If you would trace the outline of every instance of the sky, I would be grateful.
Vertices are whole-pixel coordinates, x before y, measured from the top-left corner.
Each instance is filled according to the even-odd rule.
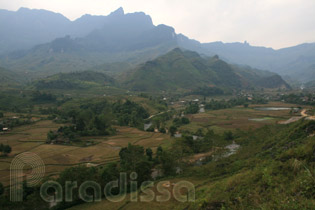
[[[33,9],[44,9],[60,13],[72,20],[76,19],[85,14],[98,15],[107,15],[120,7],[124,7],[125,13],[129,13],[141,11],[151,16],[152,20],[155,25],[164,24],[174,27],[177,33],[181,33],[193,39],[203,42],[223,41],[224,42],[242,42],[246,41],[252,45],[270,47],[277,49],[296,45],[307,42],[315,42],[315,0],[0,0],[0,9],[5,9],[15,11],[21,7],[25,7]]]

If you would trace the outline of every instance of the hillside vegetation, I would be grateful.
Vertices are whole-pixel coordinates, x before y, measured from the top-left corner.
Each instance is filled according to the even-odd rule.
[[[94,87],[105,86],[110,86],[115,84],[115,80],[109,76],[105,74],[97,72],[89,71],[84,71],[82,72],[65,73],[61,73],[33,82],[32,86],[33,85],[36,89],[42,90],[40,89],[81,89]]]
[[[149,61],[130,72],[128,72],[125,76],[124,86],[133,89],[131,90],[146,91],[171,90],[182,89],[189,90],[198,88],[199,87],[208,86],[212,87],[215,86],[224,88],[237,89],[258,87],[275,88],[283,87],[285,88],[289,88],[285,81],[278,75],[269,72],[269,73],[257,71],[249,68],[245,69],[241,67],[231,65],[219,59],[219,57],[215,56],[211,58],[204,58],[195,52],[189,51],[183,51],[177,48],[168,53],[155,59],[156,60]]]

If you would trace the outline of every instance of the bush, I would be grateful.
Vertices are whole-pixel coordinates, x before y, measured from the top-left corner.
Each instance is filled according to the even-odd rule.
[[[181,123],[184,124],[189,124],[190,122],[190,120],[188,118],[184,117],[182,118],[181,119]]]
[[[225,140],[229,140],[229,141],[234,139],[234,136],[232,132],[231,131],[228,131],[224,132],[224,138]]]

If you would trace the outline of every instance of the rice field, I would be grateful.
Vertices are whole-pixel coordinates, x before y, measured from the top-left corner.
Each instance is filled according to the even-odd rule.
[[[61,125],[48,120],[42,120],[35,123],[14,128],[10,131],[6,133],[0,133],[0,143],[12,146],[12,151],[8,157],[0,157],[0,182],[7,186],[9,185],[10,164],[15,155],[25,152],[33,152],[40,156],[44,162],[46,167],[46,176],[55,176],[67,167],[75,166],[81,164],[85,164],[102,165],[110,162],[119,160],[119,152],[122,147],[126,147],[130,143],[140,145],[146,148],[151,147],[154,151],[160,145],[167,147],[171,145],[172,139],[168,134],[145,132],[135,128],[125,127],[116,127],[118,133],[114,136],[100,137],[101,136],[91,137],[85,137],[81,140],[92,141],[97,144],[86,147],[48,144],[46,142],[47,132],[51,130],[57,130]],[[201,128],[210,128],[218,133],[222,133],[227,130],[231,130],[240,129],[245,130],[258,128],[267,124],[273,124],[290,118],[295,115],[290,114],[290,110],[266,111],[254,109],[254,107],[245,108],[243,107],[235,107],[235,108],[219,110],[209,111],[192,115],[187,115],[191,122],[190,124],[180,127],[180,130],[188,130],[193,132]],[[265,105],[258,105],[261,107],[293,107],[292,105],[280,103],[272,103]],[[262,120],[250,120],[252,119],[264,119]]]
[[[200,128],[209,128],[214,130],[215,132],[220,133],[224,132],[226,130],[232,130],[239,129],[243,130],[256,129],[265,125],[270,124],[274,124],[280,121],[287,120],[294,116],[300,116],[300,113],[294,114],[290,113],[290,107],[296,107],[296,105],[272,102],[264,105],[252,105],[251,107],[245,108],[241,106],[228,109],[214,110],[208,111],[201,113],[191,115],[187,115],[191,122],[190,124],[181,127],[180,130],[187,130],[193,132],[197,131]],[[257,107],[285,107],[289,109],[271,110],[264,110],[254,109]]]
[[[0,157],[0,182],[7,186],[8,186],[10,181],[9,177],[10,173],[10,164],[15,155],[25,152],[33,152],[41,157],[45,164],[46,176],[52,176],[56,175],[65,169],[65,168],[81,164],[91,164],[100,165],[119,160],[119,152],[122,147],[126,147],[130,143],[140,145],[146,147],[144,148],[150,147],[154,150],[160,145],[166,146],[171,144],[171,139],[168,135],[160,133],[152,133],[141,131],[135,128],[125,127],[117,127],[117,135],[106,137],[86,137],[82,140],[92,140],[98,144],[86,147],[46,144],[47,131],[58,129],[61,125],[48,120],[43,121],[39,121],[33,124],[17,127],[6,133],[2,133],[0,136],[0,143],[9,145],[12,147],[12,151],[8,157]]]

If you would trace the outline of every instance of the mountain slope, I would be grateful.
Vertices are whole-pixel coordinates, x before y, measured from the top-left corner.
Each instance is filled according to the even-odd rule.
[[[48,89],[85,89],[94,87],[105,86],[110,86],[115,85],[115,80],[112,78],[102,73],[90,71],[82,71],[84,72],[62,73],[58,74],[39,80],[33,82],[32,84],[35,88],[39,90]]]
[[[0,67],[0,86],[13,86],[18,85],[22,83],[26,82],[24,78],[19,74],[15,72],[8,70],[4,68]]]
[[[288,87],[281,77],[272,73],[265,73],[265,75],[257,73],[253,70],[247,69],[247,76],[245,76],[245,71],[239,67],[232,66],[221,60],[216,56],[212,58],[203,58],[197,53],[190,51],[183,51],[177,48],[162,56],[161,56],[154,60],[149,61],[130,72],[127,73],[123,82],[125,87],[140,91],[149,91],[172,90],[180,89],[189,90],[205,86],[213,86],[237,89],[252,87],[265,87],[269,88],[282,87]],[[267,77],[272,77],[276,78],[268,83],[257,84],[257,81],[265,79],[271,79]]]
[[[17,11],[0,10],[0,25],[1,29],[0,40],[0,54],[20,50],[27,49],[39,44],[47,43],[57,38],[69,35],[73,37],[83,37],[95,30],[103,27],[104,23],[110,18],[113,13],[108,16],[99,16],[85,15],[73,21],[71,21],[62,15],[60,14],[45,10],[41,10],[24,8],[21,8]],[[116,11],[122,10],[121,8]]]
[[[176,46],[176,35],[173,28],[163,25],[154,26],[150,17],[142,13],[124,14],[123,10],[119,9],[108,16],[104,22],[103,27],[90,33],[86,36],[82,38],[72,38],[68,36],[56,39],[52,42],[36,46],[29,50],[23,51],[19,51],[5,55],[0,58],[1,65],[13,68],[21,72],[27,72],[36,77],[51,75],[60,72],[66,72],[81,71],[92,68],[95,66],[101,66],[105,63],[109,63],[126,62],[130,64],[139,64],[163,54]]]
[[[218,54],[221,57],[228,62],[238,64],[251,66],[255,68],[272,71],[282,75],[286,75],[303,82],[309,81],[315,79],[315,43],[305,44],[283,49],[277,50],[270,48],[252,46],[247,43],[232,43],[212,42],[214,43],[196,44],[192,47],[186,44],[187,49],[193,49],[205,54],[210,55]]]

